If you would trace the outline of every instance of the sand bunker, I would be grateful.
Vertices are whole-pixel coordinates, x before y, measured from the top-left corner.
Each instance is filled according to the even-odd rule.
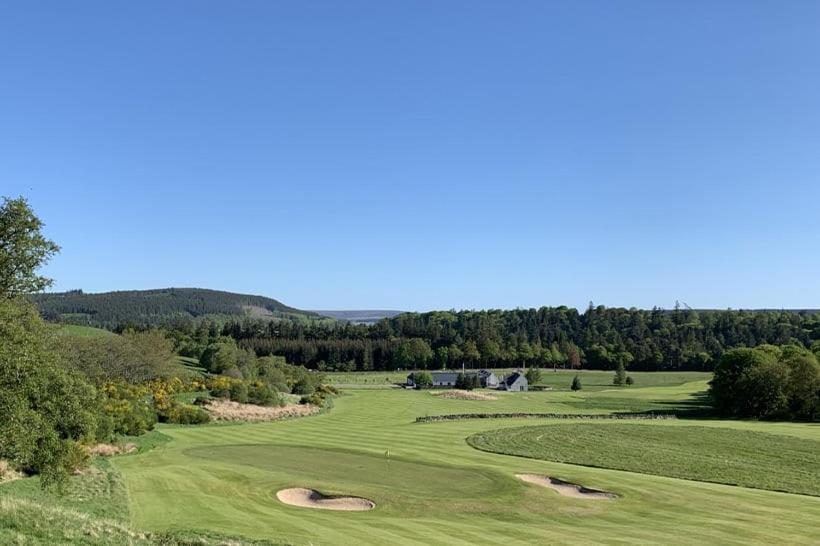
[[[448,391],[433,392],[432,395],[444,398],[462,400],[472,400],[481,401],[498,400],[497,396],[490,394],[470,391],[458,390],[446,390]]]
[[[367,499],[359,497],[341,496],[326,496],[312,489],[298,488],[290,488],[281,490],[277,492],[277,498],[282,502],[286,504],[300,507],[331,510],[348,511],[366,511],[375,508],[375,503]]]
[[[575,498],[592,499],[613,499],[618,496],[613,493],[591,489],[555,478],[534,474],[516,474],[516,477],[528,483],[550,488],[562,495]]]
[[[212,421],[269,421],[286,418],[307,416],[317,413],[320,408],[309,404],[290,404],[280,407],[271,407],[248,404],[243,404],[227,400],[216,399],[208,402],[204,407],[210,412]]]

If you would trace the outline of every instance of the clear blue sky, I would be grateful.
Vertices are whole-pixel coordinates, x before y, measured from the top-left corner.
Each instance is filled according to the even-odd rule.
[[[59,289],[105,290],[197,286],[267,295],[301,308],[394,308],[410,310],[595,304],[670,308],[679,299],[694,307],[820,307],[820,2],[496,1],[343,2],[161,0],[132,2],[9,2],[0,7],[0,195],[26,195],[63,251],[47,269]]]

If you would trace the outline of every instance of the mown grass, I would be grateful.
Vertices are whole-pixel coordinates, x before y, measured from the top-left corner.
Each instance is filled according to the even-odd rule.
[[[0,544],[242,544],[255,540],[300,544],[416,544],[473,546],[477,544],[681,544],[704,543],[739,544],[820,544],[820,529],[806,522],[820,520],[820,498],[502,455],[473,449],[465,440],[469,436],[523,425],[521,419],[475,420],[420,424],[414,418],[427,414],[516,411],[603,413],[622,410],[625,397],[637,406],[662,404],[669,408],[687,408],[707,387],[704,378],[686,383],[616,389],[514,393],[500,393],[496,401],[463,401],[431,396],[429,392],[398,389],[350,390],[335,398],[332,410],[312,417],[260,424],[165,426],[139,440],[141,452],[109,459],[109,483],[119,484],[104,491],[102,478],[62,501],[36,488],[36,480],[0,485]],[[373,511],[352,513],[305,509],[282,504],[275,498],[278,489],[295,486],[312,487],[329,494],[351,494],[373,499],[377,505]],[[653,422],[644,426],[669,428],[697,426],[708,430],[738,431],[820,441],[820,428],[808,424],[678,420]],[[599,503],[563,497],[550,490],[521,482],[515,473],[540,473],[619,494],[615,501]],[[537,426],[566,423],[539,419],[525,422]],[[583,420],[570,426],[587,426]]]
[[[117,335],[110,331],[89,326],[66,324],[59,325],[57,332],[61,335],[65,335],[88,338],[97,338]]]
[[[120,472],[106,458],[95,458],[83,473],[71,477],[63,492],[42,489],[39,478],[33,477],[17,480],[0,485],[0,545],[61,545],[65,544],[95,546],[117,545],[138,546],[168,546],[267,545],[275,543],[265,540],[249,540],[203,531],[146,532],[130,527],[127,493]],[[170,440],[167,436],[154,432],[140,437],[135,441],[142,453]]]
[[[131,518],[136,526],[158,532],[192,529],[305,544],[474,544],[681,543],[818,543],[820,530],[804,523],[820,518],[820,498],[506,456],[472,449],[464,440],[473,434],[522,425],[522,420],[475,420],[422,424],[413,422],[419,415],[481,411],[619,411],[622,397],[633,396],[639,404],[666,401],[670,407],[684,406],[705,389],[705,380],[678,385],[572,392],[508,393],[495,401],[467,401],[443,399],[424,392],[395,389],[352,390],[335,399],[332,411],[317,416],[274,423],[162,428],[173,439],[158,450],[114,460],[127,482]],[[304,509],[281,504],[274,495],[279,489],[294,486],[311,487],[330,494],[354,494],[375,500],[377,508],[369,512],[343,513]],[[522,483],[514,475],[524,472],[552,475],[620,495],[614,502],[596,503],[561,496],[550,490]],[[741,430],[820,440],[820,429],[804,424],[715,421],[698,421],[703,428]],[[690,422],[681,420],[647,425],[668,427],[691,426]],[[557,422],[537,419],[526,423],[545,425]],[[580,402],[584,409],[572,407],[568,402]]]
[[[680,478],[809,495],[820,496],[820,441],[759,432],[696,426],[663,426],[620,423],[556,425],[510,428],[481,433],[468,437],[468,443],[480,450],[545,460]]]

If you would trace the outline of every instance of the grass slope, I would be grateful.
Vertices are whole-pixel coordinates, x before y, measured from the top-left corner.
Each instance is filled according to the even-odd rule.
[[[467,443],[481,450],[559,462],[606,468],[794,493],[820,496],[820,441],[759,432],[695,426],[677,426],[673,427],[619,422],[619,423],[538,426],[496,430],[471,436]]]
[[[475,420],[422,424],[413,423],[417,415],[482,411],[501,406],[536,411],[583,411],[567,405],[572,399],[605,412],[608,401],[618,406],[625,393],[640,401],[668,400],[670,405],[686,403],[705,388],[705,380],[680,385],[591,392],[576,400],[570,392],[528,393],[495,401],[467,401],[443,399],[424,392],[400,390],[356,390],[336,399],[333,410],[313,417],[269,423],[191,427],[167,426],[161,429],[172,440],[147,453],[115,459],[127,485],[131,521],[136,527],[156,531],[200,531],[288,541],[297,544],[427,544],[468,545],[498,543],[511,544],[648,543],[801,544],[820,543],[820,528],[805,523],[820,519],[820,498],[506,456],[472,449],[465,441],[468,436],[500,428],[521,427],[522,420]],[[314,487],[326,493],[356,494],[376,501],[377,508],[368,512],[346,513],[303,509],[282,504],[274,497],[278,489],[295,486]],[[618,493],[618,500],[597,504],[560,496],[553,491],[520,482],[515,473],[556,475],[577,483]],[[819,440],[820,429],[806,424],[715,421],[699,421],[698,426]],[[693,424],[683,420],[647,425],[672,428]],[[549,425],[556,421],[536,420],[535,425]]]
[[[0,544],[29,545],[49,545],[65,544],[89,546],[121,545],[126,546],[197,546],[274,544],[268,541],[248,541],[211,533],[180,532],[176,533],[150,533],[133,529],[129,524],[127,494],[119,472],[105,459],[96,459],[87,472],[72,477],[64,493],[60,495],[42,490],[37,476],[0,485]],[[156,444],[161,435],[149,434],[141,448]]]

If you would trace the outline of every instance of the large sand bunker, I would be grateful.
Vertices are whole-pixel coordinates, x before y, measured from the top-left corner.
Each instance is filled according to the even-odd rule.
[[[290,488],[277,491],[277,498],[282,502],[286,504],[300,507],[331,510],[348,511],[366,511],[375,508],[375,503],[367,499],[359,497],[341,496],[326,496],[312,489],[298,488]]]
[[[432,395],[434,396],[451,399],[466,400],[474,400],[481,401],[498,400],[497,396],[489,394],[471,391],[459,390],[446,390],[448,391],[433,392]]]
[[[618,497],[613,493],[591,489],[559,479],[541,475],[533,474],[516,474],[516,477],[528,483],[550,488],[562,495],[575,498],[592,499],[612,499]]]

